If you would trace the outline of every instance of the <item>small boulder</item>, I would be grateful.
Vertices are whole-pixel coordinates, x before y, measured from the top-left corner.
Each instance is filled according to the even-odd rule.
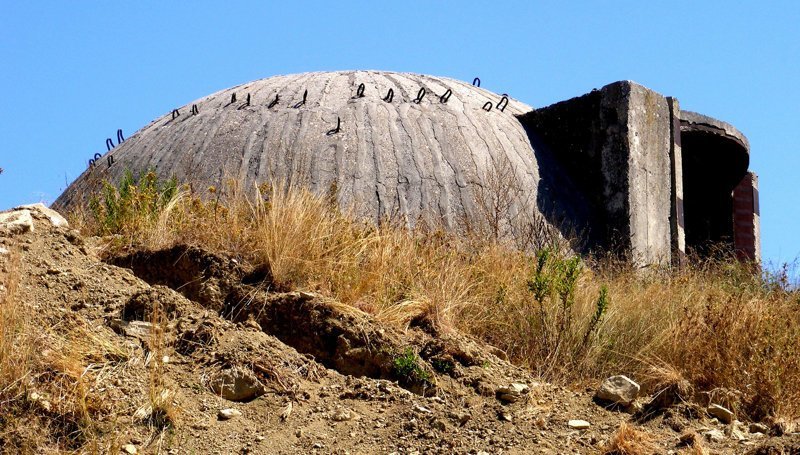
[[[709,441],[712,442],[719,443],[725,440],[725,436],[723,432],[717,429],[713,429],[703,432],[703,436]]]
[[[591,424],[587,421],[583,420],[579,420],[575,419],[577,420],[569,420],[567,424],[570,428],[580,430],[585,430],[589,428]]]
[[[353,414],[350,410],[342,408],[337,410],[332,416],[332,420],[339,422],[348,421],[353,418]]]
[[[526,384],[518,383],[512,383],[509,385],[498,388],[496,394],[498,399],[505,402],[510,403],[518,401],[523,395],[528,393],[530,389]]]
[[[605,379],[597,390],[595,395],[597,399],[627,406],[631,405],[637,397],[641,387],[635,382],[629,378],[623,375],[616,375]]]
[[[748,428],[750,433],[754,433],[767,434],[769,433],[769,428],[767,425],[760,423],[751,423]]]
[[[228,420],[237,417],[242,416],[241,411],[231,408],[227,408],[219,411],[218,416],[219,420]]]
[[[67,227],[68,223],[66,219],[60,214],[56,211],[49,208],[42,203],[36,203],[34,204],[29,204],[20,206],[15,209],[18,210],[26,210],[24,209],[32,210],[38,212],[49,220],[52,226],[57,227]]]
[[[131,444],[126,444],[121,447],[123,453],[130,455],[134,455],[138,454],[138,451],[135,445]]]
[[[109,321],[110,327],[118,334],[140,339],[140,340],[145,341],[150,339],[153,326],[150,322],[140,321],[126,321],[119,319],[113,319]]]
[[[21,234],[28,232],[32,232],[34,229],[34,225],[33,218],[30,211],[26,209],[16,210],[0,213],[0,234],[6,233],[10,235]]]
[[[721,422],[725,424],[730,424],[734,419],[734,413],[726,408],[716,404],[712,404],[707,408],[707,412],[712,416],[717,418]]]
[[[252,400],[262,395],[266,392],[265,388],[252,371],[238,367],[234,367],[219,372],[210,378],[209,385],[213,392],[227,400],[240,402]]]

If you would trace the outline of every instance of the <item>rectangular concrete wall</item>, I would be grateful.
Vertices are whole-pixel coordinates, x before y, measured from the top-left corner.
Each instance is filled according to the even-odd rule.
[[[614,232],[619,234],[616,240],[626,242],[630,261],[640,266],[655,264],[668,265],[671,259],[670,217],[672,178],[670,159],[670,150],[672,142],[670,107],[664,96],[628,80],[603,87],[603,114],[609,127],[602,153],[602,171],[605,179],[604,192],[607,213]]]
[[[680,108],[679,101],[672,97],[667,97],[670,114],[670,133],[671,137],[670,154],[671,177],[670,212],[671,260],[673,267],[682,267],[686,261],[686,254],[685,227],[683,202],[684,198],[683,187],[683,162],[681,142],[680,117]]]
[[[620,81],[579,97],[536,110],[519,118],[524,125],[536,133],[571,175],[592,207],[590,224],[595,250],[612,252],[624,257],[641,266],[654,264],[667,265],[671,262],[670,218],[672,179],[670,155],[673,138],[669,105],[666,98],[644,87],[629,81]]]

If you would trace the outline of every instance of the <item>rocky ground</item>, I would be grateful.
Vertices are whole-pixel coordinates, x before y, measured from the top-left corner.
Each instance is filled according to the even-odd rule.
[[[635,393],[623,378],[615,378],[605,401],[595,397],[600,384],[572,389],[542,382],[525,370],[507,362],[500,351],[457,333],[442,333],[423,324],[404,331],[378,324],[366,314],[311,293],[271,289],[269,270],[251,270],[231,258],[218,257],[198,248],[178,246],[162,251],[130,251],[100,260],[101,239],[83,238],[55,214],[40,206],[0,214],[0,269],[9,270],[12,256],[19,256],[20,280],[15,301],[36,316],[45,333],[68,332],[77,326],[85,329],[84,342],[102,342],[104,355],[83,366],[90,381],[88,394],[98,403],[92,411],[96,429],[112,452],[188,454],[269,453],[468,453],[472,454],[531,453],[611,453],[640,436],[646,443],[630,453],[800,453],[800,437],[784,424],[754,426],[705,403],[685,402],[673,398],[638,396],[629,406],[612,402],[633,400]],[[49,412],[57,398],[29,390],[30,412]],[[62,442],[44,439],[51,449]]]

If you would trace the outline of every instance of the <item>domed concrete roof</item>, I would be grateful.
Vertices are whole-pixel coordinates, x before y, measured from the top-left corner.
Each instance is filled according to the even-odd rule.
[[[499,104],[503,96],[458,80],[414,74],[377,71],[313,72],[266,78],[227,89],[192,102],[151,122],[111,151],[113,166],[105,156],[82,174],[54,203],[54,207],[70,210],[102,180],[118,181],[127,168],[136,173],[152,168],[162,177],[176,176],[180,182],[189,182],[200,192],[228,177],[237,179],[246,189],[263,182],[286,181],[305,184],[321,194],[336,187],[338,201],[368,218],[399,217],[412,225],[420,219],[441,220],[450,228],[480,216],[482,202],[477,200],[500,185],[513,199],[503,216],[535,211],[539,169],[529,137],[516,115],[531,111],[530,107],[511,98],[505,107]]]

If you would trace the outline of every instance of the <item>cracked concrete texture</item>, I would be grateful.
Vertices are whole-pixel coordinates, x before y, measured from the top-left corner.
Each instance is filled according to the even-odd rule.
[[[105,156],[87,170],[54,202],[54,209],[70,210],[104,179],[118,181],[126,168],[138,173],[153,167],[161,177],[175,176],[201,192],[228,176],[248,188],[258,183],[276,181],[300,182],[323,194],[335,186],[340,205],[353,207],[358,215],[377,220],[383,217],[399,218],[412,225],[423,219],[451,227],[480,216],[476,203],[477,189],[486,186],[490,174],[503,167],[513,169],[502,178],[516,181],[514,187],[521,189],[507,215],[538,210],[535,204],[539,173],[531,142],[516,116],[531,111],[530,107],[511,98],[505,111],[495,108],[502,96],[457,80],[415,74],[372,71],[310,73],[271,77],[226,89],[178,108],[180,115],[174,118],[171,109],[110,152],[115,162],[110,167]],[[439,99],[448,89],[453,93],[445,104]],[[391,103],[383,100],[391,88],[395,93]],[[364,84],[364,97],[357,97],[358,84]],[[418,103],[413,101],[424,87],[425,97]],[[341,120],[341,131],[328,134],[337,124]],[[488,112],[481,109],[488,101],[494,107]],[[307,90],[306,103],[296,107]],[[192,106],[196,105],[200,113],[192,115]]]

